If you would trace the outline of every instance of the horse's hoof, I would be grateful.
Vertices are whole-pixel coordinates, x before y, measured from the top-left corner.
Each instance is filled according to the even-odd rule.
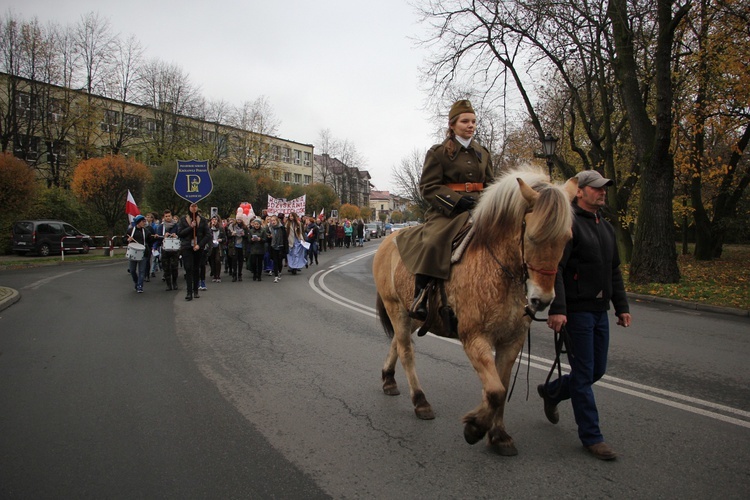
[[[518,451],[516,447],[511,443],[510,445],[505,445],[501,446],[495,445],[491,445],[491,449],[501,456],[514,456],[518,455]]]
[[[486,433],[486,431],[478,427],[473,421],[465,422],[464,431],[464,438],[468,444],[473,445],[480,441]]]
[[[386,385],[383,386],[383,391],[386,395],[395,396],[400,395],[400,391],[395,383],[394,384]]]
[[[489,446],[497,453],[502,456],[517,456],[518,451],[514,444],[513,439],[504,430],[494,429],[489,433]]]
[[[415,413],[418,418],[424,420],[431,420],[435,418],[434,412],[429,404],[419,405],[419,406],[415,407]]]

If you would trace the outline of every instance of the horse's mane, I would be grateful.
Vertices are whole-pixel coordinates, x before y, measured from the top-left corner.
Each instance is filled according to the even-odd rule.
[[[536,215],[526,229],[527,237],[540,243],[548,239],[557,239],[569,234],[572,223],[572,212],[568,196],[562,187],[550,184],[547,175],[539,168],[529,165],[524,165],[504,172],[490,186],[485,189],[473,213],[476,243],[485,243],[495,239],[500,235],[515,235],[520,229],[528,204],[522,195],[517,179],[520,178],[540,195],[535,204],[533,210]]]

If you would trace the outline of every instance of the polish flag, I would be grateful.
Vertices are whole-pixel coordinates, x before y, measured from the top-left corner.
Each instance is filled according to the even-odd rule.
[[[140,214],[140,212],[130,191],[128,190],[125,210],[128,217],[130,223],[132,224],[134,217]]]
[[[325,208],[321,209],[320,213],[318,217],[319,219],[323,219],[325,218],[325,214],[324,209]]]

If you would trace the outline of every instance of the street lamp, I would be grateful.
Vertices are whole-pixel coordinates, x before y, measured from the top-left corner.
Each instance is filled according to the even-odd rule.
[[[546,162],[549,170],[550,181],[552,178],[552,173],[553,165],[552,158],[555,154],[558,138],[556,138],[549,133],[547,133],[544,138],[543,143],[544,154],[546,158]]]

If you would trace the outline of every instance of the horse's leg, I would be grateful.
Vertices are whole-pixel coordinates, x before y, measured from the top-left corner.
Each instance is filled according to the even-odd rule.
[[[479,377],[483,388],[483,400],[481,404],[463,417],[464,427],[464,436],[467,443],[474,444],[483,438],[492,425],[494,414],[504,401],[506,390],[501,381],[497,371],[491,345],[485,337],[480,335],[467,335],[462,338],[466,354]]]
[[[383,367],[382,372],[383,390],[386,395],[399,395],[400,393],[395,378],[395,365],[398,359],[398,352],[397,348],[398,340],[395,334],[391,341],[390,348]]]
[[[504,397],[498,406],[494,415],[492,426],[488,434],[489,444],[499,454],[505,456],[513,456],[519,454],[512,438],[505,429],[504,420],[504,410],[506,401]],[[520,350],[523,346],[525,338],[522,334],[515,342],[509,345],[498,346],[496,350],[495,363],[502,383],[505,388],[509,387],[510,380],[514,364]]]
[[[408,316],[406,310],[402,311],[402,319],[396,329],[395,335],[398,340],[398,355],[405,372],[410,388],[410,394],[416,416],[420,419],[426,420],[430,420],[435,418],[432,408],[426,398],[416,373],[414,354],[414,346],[411,335],[412,331],[411,326],[411,320]]]

